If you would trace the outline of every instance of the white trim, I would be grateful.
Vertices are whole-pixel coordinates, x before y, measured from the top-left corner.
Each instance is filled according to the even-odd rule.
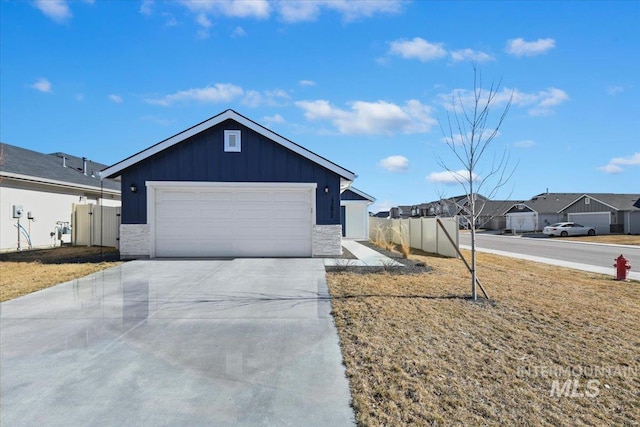
[[[241,152],[241,130],[224,130],[224,152]],[[235,141],[235,146],[230,145],[231,136],[235,136],[236,140]]]
[[[149,235],[149,258],[156,258],[156,250],[155,233],[156,229],[155,222],[156,190],[161,189],[182,189],[186,190],[191,189],[214,188],[232,188],[240,190],[262,189],[275,189],[281,191],[292,190],[308,189],[310,194],[311,213],[310,216],[311,221],[310,226],[310,239],[312,246],[312,257],[313,255],[313,230],[316,223],[316,201],[315,192],[317,188],[317,183],[308,183],[270,182],[266,183],[258,182],[202,182],[180,181],[148,181],[145,183],[147,190],[147,216],[146,221],[150,228]]]
[[[89,190],[98,194],[103,193],[113,195],[121,195],[121,192],[117,190],[108,189],[81,184],[76,184],[63,181],[49,179],[13,173],[2,171],[4,172],[0,172],[0,177],[31,182],[58,187],[78,189],[83,190]]]
[[[333,172],[350,181],[354,180],[357,176],[352,172],[347,170],[275,133],[272,131],[254,122],[234,111],[230,109],[220,114],[148,148],[126,159],[107,168],[102,171],[102,176],[107,177],[118,176],[121,171],[168,148],[221,123],[229,119],[233,120],[296,153]]]

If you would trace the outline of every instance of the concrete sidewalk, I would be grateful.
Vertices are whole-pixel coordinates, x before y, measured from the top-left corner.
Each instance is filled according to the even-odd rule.
[[[333,321],[323,262],[319,259],[237,259],[233,260],[166,260],[134,261],[0,304],[1,365],[0,370],[1,426],[206,426],[262,426],[266,425],[351,426],[355,424],[348,381],[345,374],[337,332]]]
[[[332,259],[330,258],[324,259],[324,265],[327,266],[345,265],[352,266],[398,266],[403,267],[404,265],[354,240],[344,239],[342,241],[342,246],[358,258],[357,260],[343,259]]]
[[[614,267],[608,268],[573,262],[549,258],[542,257],[490,249],[480,248],[475,249],[479,252],[483,252],[508,257],[527,260],[547,264],[600,274],[607,275],[614,277],[615,275],[615,271]],[[634,280],[640,281],[640,273],[634,272],[628,272],[628,278]],[[469,250],[472,248],[467,245],[460,245],[460,248]]]

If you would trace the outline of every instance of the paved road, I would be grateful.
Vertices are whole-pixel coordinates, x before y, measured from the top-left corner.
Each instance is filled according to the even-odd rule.
[[[136,261],[0,304],[1,363],[0,368],[0,426],[263,426],[267,425],[342,426],[354,425],[350,394],[332,316],[322,259],[238,259],[234,260],[192,260]]]
[[[505,252],[558,261],[560,266],[562,262],[597,267],[589,271],[602,272],[606,274],[614,274],[613,266],[615,258],[622,254],[629,260],[632,267],[629,278],[640,278],[640,247],[636,246],[614,245],[572,241],[559,238],[508,236],[483,234],[478,234],[476,244],[479,249]],[[464,246],[470,246],[470,234],[460,232],[460,244]]]

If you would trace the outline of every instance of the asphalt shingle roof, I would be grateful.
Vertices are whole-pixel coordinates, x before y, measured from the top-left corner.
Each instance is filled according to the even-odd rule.
[[[87,160],[87,176],[83,172],[83,162],[82,158],[62,153],[45,154],[4,143],[0,143],[4,159],[0,165],[0,172],[13,173],[32,177],[65,182],[71,184],[90,186],[99,190],[102,187],[97,173],[107,165]],[[104,180],[104,189],[120,191],[120,182],[113,180]],[[63,167],[63,155],[66,159],[66,167]]]

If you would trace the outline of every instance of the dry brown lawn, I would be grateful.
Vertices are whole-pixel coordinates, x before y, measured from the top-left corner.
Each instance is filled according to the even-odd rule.
[[[473,302],[466,298],[470,293],[468,274],[461,260],[411,255],[433,267],[433,272],[411,276],[406,275],[333,273],[328,275],[334,314],[353,397],[358,424],[363,426],[382,425],[516,425],[539,426],[578,425],[640,425],[640,282],[615,282],[609,277],[479,253],[479,276],[492,301]],[[577,380],[575,394],[573,389],[551,395],[553,383],[564,387],[566,380]]]
[[[0,302],[5,301],[58,284],[84,276],[120,264],[120,262],[96,260],[101,253],[106,254],[111,253],[115,250],[109,248],[64,247],[49,249],[0,254]]]

